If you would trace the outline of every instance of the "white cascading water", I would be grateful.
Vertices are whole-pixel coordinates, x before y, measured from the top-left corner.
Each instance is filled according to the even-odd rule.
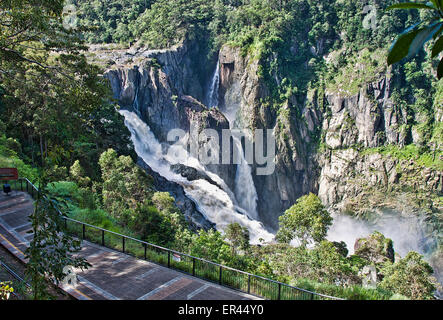
[[[187,156],[183,160],[182,164],[203,171],[214,181],[218,184],[221,188],[212,184],[205,180],[201,180],[190,181],[178,174],[171,171],[170,166],[175,163],[174,159],[170,159],[167,153],[167,150],[163,150],[161,145],[146,123],[142,121],[136,113],[125,110],[119,110],[125,119],[125,124],[131,132],[131,138],[134,144],[136,152],[152,169],[168,180],[173,181],[181,185],[184,189],[187,196],[195,201],[198,207],[199,211],[203,213],[208,220],[216,224],[218,230],[223,232],[228,225],[236,222],[243,226],[247,227],[250,233],[250,240],[252,244],[259,244],[261,238],[266,242],[273,241],[274,235],[266,230],[260,222],[249,218],[236,204],[232,193],[221,178],[214,174],[205,170],[198,160],[190,156],[185,149],[181,150]]]
[[[247,162],[244,155],[241,141],[237,138],[233,137],[234,146],[240,155],[239,163],[237,167],[235,182],[235,191],[234,189],[235,196],[240,207],[245,210],[248,216],[252,219],[256,220],[258,219],[257,206],[257,202],[258,198],[252,175],[251,167]],[[208,93],[208,107],[214,107],[219,105],[219,97],[218,95],[220,78],[220,63],[218,62],[211,81],[210,89]],[[228,113],[224,113],[230,124],[230,128],[233,130],[238,106]]]
[[[210,109],[211,108],[218,106],[219,98],[218,94],[219,90],[220,76],[220,68],[219,63],[218,61],[213,77],[212,77],[207,99],[207,105]]]
[[[256,220],[258,219],[257,208],[257,202],[258,198],[256,190],[252,176],[251,168],[247,162],[244,156],[243,152],[242,145],[239,139],[235,138],[233,140],[236,148],[240,153],[241,157],[240,158],[241,163],[237,165],[237,169],[235,181],[235,188],[234,192],[240,207],[244,209],[247,213],[250,218]]]

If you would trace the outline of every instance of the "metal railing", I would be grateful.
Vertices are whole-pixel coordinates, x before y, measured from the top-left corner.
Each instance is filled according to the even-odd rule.
[[[340,298],[334,297],[313,292],[260,276],[239,270],[187,254],[153,244],[76,220],[66,217],[57,207],[54,203],[56,209],[64,219],[65,227],[66,230],[77,237],[100,245],[109,248],[114,249],[141,259],[148,260],[175,270],[233,289],[259,297],[272,300],[345,300]],[[27,192],[34,198],[39,191],[37,187],[26,178],[22,178],[10,184],[13,189]]]
[[[2,261],[0,259],[0,270],[4,270],[5,271],[14,279],[13,284],[14,291],[12,292],[12,296],[16,299],[22,299],[23,295],[18,293],[15,289],[16,289],[15,284],[19,284],[19,289],[23,286],[23,289],[24,287],[26,291],[31,289],[31,285],[27,282],[11,268],[6,264]],[[18,290],[21,291],[23,291],[22,290]]]

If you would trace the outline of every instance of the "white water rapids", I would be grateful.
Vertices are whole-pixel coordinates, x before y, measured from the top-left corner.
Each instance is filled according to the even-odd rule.
[[[208,220],[216,224],[216,229],[223,232],[228,225],[236,222],[243,226],[247,227],[250,233],[250,239],[252,244],[259,244],[261,239],[267,242],[273,241],[274,235],[266,230],[262,224],[258,221],[250,219],[242,209],[237,204],[234,196],[221,178],[210,172],[205,170],[198,160],[190,156],[185,149],[180,151],[187,155],[180,163],[204,172],[222,188],[220,188],[202,179],[193,181],[189,181],[180,175],[173,172],[170,168],[171,164],[175,163],[174,159],[170,159],[166,150],[164,150],[147,124],[139,118],[137,114],[133,112],[125,110],[119,110],[125,119],[125,124],[131,132],[131,138],[134,145],[136,153],[156,172],[168,180],[173,181],[181,185],[184,189],[187,196],[195,201],[198,207],[199,211],[203,213]]]

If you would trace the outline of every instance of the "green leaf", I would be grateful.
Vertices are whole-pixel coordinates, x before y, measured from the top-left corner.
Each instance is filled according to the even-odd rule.
[[[432,39],[433,35],[437,32],[441,25],[437,24],[432,24],[434,25],[427,26],[420,30],[415,37],[410,45],[408,54],[408,58],[412,57],[413,56],[422,48],[426,42]]]
[[[407,56],[409,52],[409,49],[416,36],[423,30],[423,28],[419,29],[415,29],[413,28],[419,25],[418,24],[408,29],[402,34],[398,37],[391,47],[389,52],[387,61],[389,66],[401,60]]]
[[[439,80],[443,78],[443,58],[442,58],[437,68],[437,76]]]
[[[398,3],[400,4],[395,4],[388,7],[387,10],[400,9],[422,9],[435,10],[437,9],[433,7],[428,5],[416,3]]]
[[[439,0],[432,0],[428,2],[427,1],[427,5],[431,6],[437,9],[439,8]]]
[[[440,22],[441,27],[440,28],[434,35],[433,38],[436,39],[437,39],[442,32],[443,32],[443,22]]]
[[[432,58],[436,57],[443,49],[443,36],[439,38],[434,45],[432,51]]]
[[[443,5],[443,0],[431,0],[434,6],[439,9],[442,9]]]

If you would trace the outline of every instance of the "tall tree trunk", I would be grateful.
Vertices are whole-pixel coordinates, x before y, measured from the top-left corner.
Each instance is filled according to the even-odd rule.
[[[40,135],[40,148],[42,165],[43,167],[44,162],[44,158],[43,143],[43,138],[41,134]]]

